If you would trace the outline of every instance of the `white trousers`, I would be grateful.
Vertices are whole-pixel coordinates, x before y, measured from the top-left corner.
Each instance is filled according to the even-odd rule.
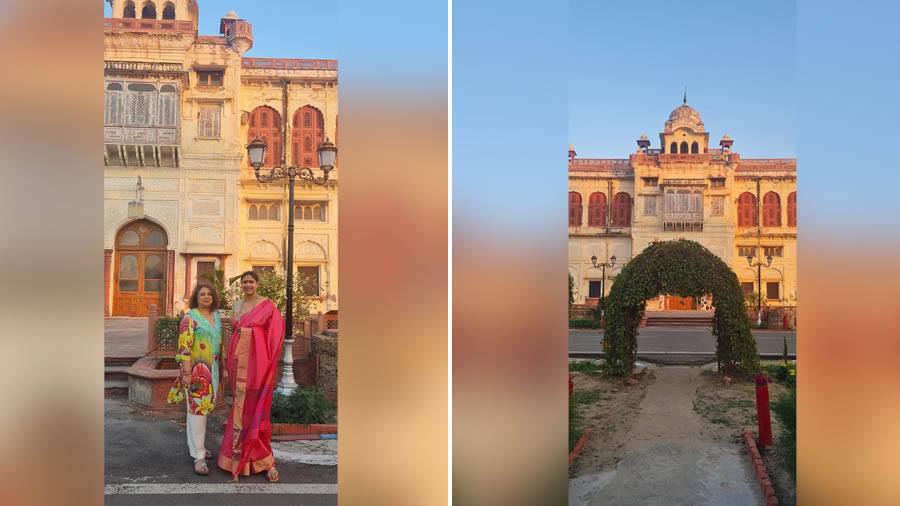
[[[206,453],[205,441],[207,422],[207,415],[195,415],[188,412],[186,425],[187,439],[190,455],[196,460],[205,459]]]

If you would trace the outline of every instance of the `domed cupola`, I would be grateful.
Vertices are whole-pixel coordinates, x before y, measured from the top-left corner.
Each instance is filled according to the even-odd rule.
[[[687,105],[685,96],[683,104],[671,112],[668,120],[665,124],[664,132],[671,132],[680,127],[686,127],[697,133],[704,131],[704,125],[698,112],[693,108]]]
[[[708,152],[708,141],[709,133],[704,131],[704,125],[697,110],[687,105],[685,92],[682,105],[673,110],[665,123],[664,130],[660,135],[662,153],[669,154],[704,154]]]

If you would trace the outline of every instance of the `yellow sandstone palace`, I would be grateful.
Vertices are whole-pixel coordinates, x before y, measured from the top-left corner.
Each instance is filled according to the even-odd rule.
[[[247,269],[279,271],[290,268],[315,280],[308,296],[319,297],[313,311],[337,310],[337,191],[340,169],[332,170],[326,187],[296,182],[294,259],[286,260],[287,192],[284,182],[257,183],[247,159],[245,145],[256,136],[265,140],[269,147],[264,168],[285,163],[299,167],[317,166],[316,148],[326,137],[338,144],[337,60],[243,57],[253,44],[252,25],[232,11],[222,17],[218,36],[198,35],[198,6],[196,0],[110,0],[113,16],[104,20],[104,186],[105,310],[106,316],[146,316],[150,304],[157,304],[160,313],[173,314],[185,308],[190,291],[200,275],[221,268],[229,278]]]
[[[746,292],[761,293],[764,306],[794,313],[797,304],[796,193],[796,159],[742,159],[732,148],[733,140],[725,133],[715,149],[709,146],[709,135],[697,111],[686,104],[686,97],[684,103],[672,112],[659,135],[660,147],[654,149],[645,134],[637,140],[638,150],[626,159],[604,159],[578,158],[573,147],[569,145],[569,273],[575,281],[575,304],[595,304],[603,290],[608,294],[612,280],[626,262],[654,241],[686,238],[700,243],[732,267]],[[696,309],[709,310],[709,301],[663,295],[647,304],[647,311]]]

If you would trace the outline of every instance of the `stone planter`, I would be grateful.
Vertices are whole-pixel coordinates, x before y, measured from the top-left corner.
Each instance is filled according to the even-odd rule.
[[[168,393],[179,374],[177,366],[173,358],[169,357],[151,357],[142,357],[124,372],[128,377],[128,398],[130,403],[154,416],[182,419],[186,418],[186,409],[183,403],[172,405],[167,402]],[[220,412],[225,410],[224,390],[220,390],[219,398],[215,405],[215,411]],[[220,374],[220,389],[224,388],[224,381]]]

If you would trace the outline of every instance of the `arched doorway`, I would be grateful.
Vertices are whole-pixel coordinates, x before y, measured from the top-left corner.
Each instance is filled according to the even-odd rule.
[[[165,310],[167,248],[168,240],[165,231],[159,226],[147,220],[137,220],[126,225],[117,233],[114,272],[113,316],[147,316],[150,304],[156,304],[162,314]]]

